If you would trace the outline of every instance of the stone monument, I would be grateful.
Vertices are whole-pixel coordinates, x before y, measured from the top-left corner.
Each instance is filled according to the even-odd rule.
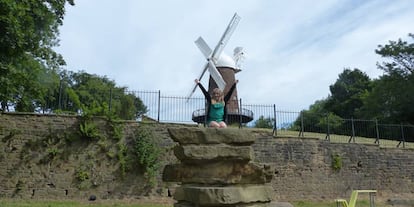
[[[274,191],[270,184],[273,175],[270,166],[253,162],[254,158],[253,150],[251,146],[255,140],[255,136],[246,130],[234,129],[229,128],[225,129],[207,128],[186,128],[171,128],[168,130],[171,137],[174,141],[179,143],[174,148],[174,154],[180,161],[180,163],[168,165],[164,168],[163,175],[163,181],[168,182],[177,182],[181,185],[175,189],[174,198],[176,200],[175,207],[210,206],[247,206],[251,207],[256,206],[278,206],[276,202],[272,202]]]

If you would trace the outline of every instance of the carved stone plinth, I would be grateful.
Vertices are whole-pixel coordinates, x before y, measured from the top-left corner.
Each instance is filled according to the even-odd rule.
[[[268,185],[272,178],[272,171],[269,166],[264,165],[252,162],[253,158],[253,150],[251,146],[256,138],[246,130],[234,129],[190,128],[172,128],[168,130],[172,139],[179,143],[174,149],[175,156],[182,162],[175,164],[167,165],[164,169],[163,176],[163,180],[167,182],[178,182],[183,184],[175,190],[174,199],[178,202],[173,206],[180,207],[207,206],[244,206],[248,207],[261,206],[277,206],[272,201],[274,191],[270,185]]]

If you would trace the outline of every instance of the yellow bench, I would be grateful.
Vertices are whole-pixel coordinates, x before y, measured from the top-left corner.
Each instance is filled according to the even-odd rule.
[[[335,201],[338,207],[342,206],[343,207],[355,207],[357,198],[358,197],[358,193],[369,193],[370,201],[370,207],[375,207],[374,198],[374,197],[376,194],[377,190],[353,190],[350,198],[349,203],[344,199],[336,199]]]

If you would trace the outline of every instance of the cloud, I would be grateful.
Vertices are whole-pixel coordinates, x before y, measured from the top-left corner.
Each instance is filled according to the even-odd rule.
[[[329,93],[329,85],[333,84],[344,68],[358,68],[365,72],[372,78],[378,77],[383,72],[376,68],[376,62],[382,60],[374,51],[378,44],[387,44],[388,40],[404,39],[410,31],[410,26],[414,17],[412,2],[403,0],[393,1],[323,1],[258,1],[254,0],[242,1],[189,1],[185,0],[173,1],[159,1],[125,0],[121,2],[89,0],[76,2],[76,6],[67,8],[67,12],[61,32],[61,46],[57,49],[64,57],[68,64],[66,68],[75,71],[82,70],[114,79],[119,86],[127,86],[131,90],[160,90],[166,94],[187,96],[193,86],[193,80],[198,77],[206,61],[193,41],[201,35],[212,48],[216,45],[234,12],[238,12],[242,19],[225,49],[225,53],[232,54],[233,47],[243,46],[247,53],[242,72],[238,73],[236,78],[240,80],[238,88],[239,95],[246,103],[263,104],[275,104],[280,108],[298,110],[306,108],[317,100],[327,97]],[[207,84],[207,75],[202,82]],[[202,94],[198,90],[196,96]]]

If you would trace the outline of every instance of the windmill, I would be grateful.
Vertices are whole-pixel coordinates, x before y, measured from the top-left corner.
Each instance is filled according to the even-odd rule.
[[[220,89],[223,91],[226,85],[226,83],[223,78],[219,71],[217,70],[216,65],[221,57],[223,50],[235,29],[240,20],[240,16],[235,13],[229,24],[226,29],[213,51],[204,40],[201,36],[195,42],[195,43],[202,53],[207,60],[207,62],[203,68],[202,72],[198,79],[201,80],[205,73],[208,68],[211,77]],[[195,85],[187,98],[189,99],[195,91],[198,85]]]
[[[195,42],[195,43],[207,61],[199,77],[199,81],[208,69],[210,76],[208,91],[210,94],[214,88],[219,88],[226,94],[229,90],[235,81],[235,73],[240,72],[239,63],[243,57],[243,49],[240,47],[235,48],[234,53],[234,57],[229,56],[223,52],[224,48],[238,24],[240,20],[240,16],[235,13],[216,46],[213,51],[201,36]],[[229,101],[226,105],[227,111],[227,122],[232,123],[236,122],[247,123],[253,119],[253,113],[248,110],[239,108],[237,93],[237,89],[235,89],[232,94]],[[206,118],[204,109],[201,109],[193,112],[193,121],[200,123],[204,123]],[[187,99],[188,101],[194,92],[198,85],[195,85]]]

